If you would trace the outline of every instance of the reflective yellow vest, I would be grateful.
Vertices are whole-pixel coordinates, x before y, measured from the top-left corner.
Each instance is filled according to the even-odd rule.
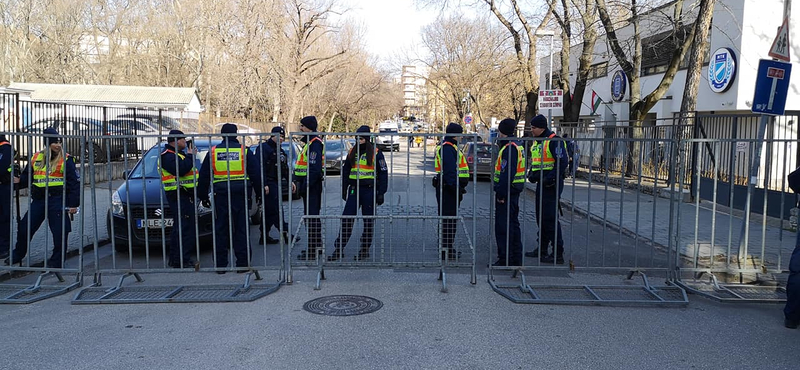
[[[531,166],[530,170],[533,172],[542,170],[543,171],[554,169],[556,160],[553,156],[550,149],[549,142],[551,140],[545,140],[543,141],[538,141],[533,144],[531,148],[531,154],[530,158]],[[555,137],[555,132],[548,137],[548,139]],[[545,146],[544,155],[542,153],[542,146]],[[566,150],[566,142],[563,142],[564,146],[564,150]]]
[[[325,150],[324,143],[319,137],[315,137],[307,143],[304,147],[297,159],[295,165],[295,171],[294,169],[295,176],[302,177],[307,176],[308,172],[308,151],[311,145],[315,141],[319,141],[323,145],[322,156],[322,170],[324,175],[325,167]]]
[[[213,146],[209,154],[211,157],[211,163],[213,171],[213,183],[224,182],[229,180],[233,181],[246,180],[245,168],[246,148],[242,147],[236,148],[221,147]]]
[[[495,167],[493,182],[499,182],[502,169],[502,160],[504,151],[508,146],[512,146],[518,151],[517,158],[517,166],[514,175],[513,179],[513,183],[525,183],[525,159],[523,153],[523,149],[514,142],[509,142],[499,151]]]
[[[33,158],[33,185],[41,188],[51,186],[64,186],[64,173],[63,168],[65,159],[61,159],[56,165],[55,168],[51,168],[52,172],[47,173],[47,166],[45,154],[41,152],[37,152]]]
[[[444,145],[450,145],[457,151],[458,155],[458,167],[457,172],[459,178],[469,178],[469,167],[463,154],[457,147],[457,146],[449,142],[445,142]],[[435,171],[440,174],[442,173],[441,164],[441,152],[442,146],[437,147],[435,162]]]
[[[348,178],[352,180],[371,179],[375,179],[375,162],[377,159],[378,150],[377,147],[374,151],[373,164],[370,166],[367,161],[367,153],[362,153],[358,160],[352,168]],[[351,149],[351,152],[358,149],[355,147]]]
[[[185,189],[193,189],[196,185],[198,175],[198,171],[194,166],[192,169],[187,175],[182,176],[176,180],[176,176],[170,173],[161,166],[161,157],[159,157],[159,168],[161,175],[161,180],[165,191],[175,191],[180,186]],[[170,153],[176,154],[181,160],[185,159],[184,155],[180,153],[177,153],[169,149],[167,149],[161,154]]]

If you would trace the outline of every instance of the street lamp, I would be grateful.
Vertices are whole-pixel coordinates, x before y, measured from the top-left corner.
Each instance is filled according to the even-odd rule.
[[[535,33],[536,36],[546,36],[550,37],[550,47],[549,54],[550,52],[549,61],[549,77],[547,83],[547,89],[552,91],[553,67],[553,58],[554,40],[555,32],[551,30],[543,30]],[[548,107],[548,123],[552,125],[552,109]]]

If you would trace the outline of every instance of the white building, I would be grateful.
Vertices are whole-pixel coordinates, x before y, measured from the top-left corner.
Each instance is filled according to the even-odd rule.
[[[403,90],[403,97],[404,101],[403,108],[403,115],[407,117],[413,116],[419,119],[425,119],[425,111],[426,102],[425,85],[426,79],[422,68],[412,65],[404,65],[402,68],[401,83]]]

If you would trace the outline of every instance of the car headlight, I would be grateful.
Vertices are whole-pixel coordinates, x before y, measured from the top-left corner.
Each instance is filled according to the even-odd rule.
[[[124,213],[124,207],[118,192],[114,192],[112,196],[111,202],[111,206],[112,214],[119,216],[123,215]]]

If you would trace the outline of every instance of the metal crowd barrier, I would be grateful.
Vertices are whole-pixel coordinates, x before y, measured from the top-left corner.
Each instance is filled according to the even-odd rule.
[[[328,269],[408,268],[437,269],[443,292],[447,290],[447,271],[454,268],[469,269],[472,285],[477,282],[475,269],[476,203],[478,197],[475,185],[476,175],[472,174],[471,181],[455,214],[441,216],[437,210],[436,191],[432,186],[436,148],[427,144],[441,143],[446,134],[371,133],[368,140],[379,147],[388,146],[388,150],[381,150],[386,163],[388,182],[383,206],[377,204],[378,185],[362,189],[361,181],[349,189],[356,198],[356,204],[374,208],[374,215],[363,215],[363,206],[357,215],[343,215],[346,203],[342,195],[342,166],[354,143],[358,143],[357,133],[309,133],[293,132],[291,136],[300,137],[318,135],[326,144],[325,149],[326,173],[321,192],[319,215],[289,215],[289,222],[297,236],[304,226],[307,232],[300,241],[294,237],[289,245],[288,282],[292,283],[294,271],[300,269],[317,271],[315,289],[319,289]],[[373,236],[368,256],[361,254],[361,237],[372,222]],[[353,227],[349,243],[343,244],[342,255],[338,256],[336,240],[348,227]],[[317,245],[318,254],[302,260],[297,257],[309,252],[309,242]],[[454,134],[460,145],[464,140],[477,141],[475,134]],[[412,149],[410,138],[422,137],[425,144]],[[453,249],[449,254],[443,242],[445,238],[453,240]],[[304,192],[309,195],[312,184],[306,180]],[[391,148],[399,137],[397,155]],[[290,162],[294,162],[296,154],[290,152]],[[368,203],[362,204],[360,196],[367,197]],[[297,179],[293,172],[289,174],[291,182]],[[362,154],[356,145],[356,156]],[[376,174],[380,165],[375,160]],[[444,194],[440,187],[440,198]]]
[[[696,150],[696,158],[692,192],[695,198],[691,204],[679,208],[676,221],[678,284],[691,292],[719,301],[728,302],[786,302],[786,292],[775,279],[775,275],[785,272],[795,243],[795,235],[785,229],[793,227],[787,223],[792,209],[796,209],[796,195],[788,193],[787,175],[797,167],[798,144],[796,140],[782,139],[769,139],[763,142],[750,139],[695,139],[685,141]],[[757,156],[759,160],[757,173],[750,172]],[[757,154],[759,145],[763,145],[761,156]]]
[[[554,152],[556,178],[563,178],[563,185],[556,184],[548,190],[536,191],[546,180],[541,170],[531,176],[536,184],[531,183],[526,169],[525,191],[520,195],[519,209],[521,261],[513,260],[510,237],[498,247],[496,239],[489,242],[490,263],[497,260],[488,270],[488,281],[495,291],[516,303],[614,305],[686,305],[688,301],[685,290],[671,284],[655,286],[650,284],[648,275],[663,277],[664,281],[669,281],[675,268],[672,248],[667,239],[661,244],[655,232],[673,218],[674,194],[667,199],[660,198],[657,186],[643,184],[642,163],[644,150],[625,156],[639,172],[632,178],[609,171],[609,160],[570,171],[560,165],[568,166],[569,155],[560,156]],[[566,152],[566,142],[594,158],[602,151],[604,159],[609,157],[610,140],[600,138],[550,139]],[[636,275],[641,276],[642,283],[574,283],[572,278],[597,279],[591,273],[626,273],[628,281]],[[673,160],[677,154],[674,142],[652,139],[621,139],[613,139],[613,145],[625,148],[666,145],[670,149]],[[531,146],[546,141],[542,138],[514,138],[524,153],[527,168],[531,167]],[[492,189],[491,236],[497,235],[496,220],[509,219],[512,207],[506,207],[504,216],[495,214],[495,193]],[[563,261],[545,259],[547,249],[557,257],[556,245],[564,244]],[[496,160],[503,141],[495,141],[492,147],[492,164]],[[513,230],[508,221],[497,226],[505,227],[501,234],[509,235]],[[507,280],[501,271],[511,271],[511,281]],[[505,261],[495,259],[501,251],[506,257]],[[534,275],[538,282],[534,283],[526,273]],[[506,193],[511,191],[511,178],[509,178]],[[573,157],[574,166],[580,165],[578,159]],[[539,160],[545,161],[544,149]],[[656,212],[668,208],[670,213]],[[515,171],[511,170],[506,173],[511,177]]]
[[[5,234],[9,242],[8,246],[0,246],[0,255],[9,255],[0,260],[0,276],[8,274],[5,278],[18,278],[26,274],[39,273],[32,284],[7,283],[0,284],[0,303],[11,304],[27,304],[60,295],[82,286],[83,262],[84,218],[85,214],[79,206],[77,215],[69,215],[68,210],[67,198],[62,191],[56,191],[47,186],[43,187],[43,194],[37,191],[35,200],[31,193],[34,183],[34,170],[16,166],[9,177],[12,184],[15,177],[20,177],[21,183],[27,183],[27,189],[20,190],[9,184],[5,184],[2,190],[8,202],[0,202],[9,219],[8,225],[2,225],[1,233]],[[22,147],[13,148],[17,155],[18,163],[12,159],[12,163],[17,165],[21,162],[28,166],[37,152],[48,150],[45,145],[50,135],[2,132],[9,143],[27,143]],[[87,138],[81,136],[61,135],[57,137],[62,143],[61,153],[83,153]],[[86,169],[84,156],[76,155],[70,157],[76,164],[76,172],[71,174],[66,172],[66,161],[71,160],[64,156],[60,166],[66,178],[84,177]],[[17,242],[27,243],[27,251],[16,264],[11,258]],[[44,171],[49,173],[58,171],[59,161],[45,160]],[[60,238],[63,246],[61,257],[54,261],[50,261],[54,252],[60,247],[56,245],[56,237]],[[68,233],[62,226],[60,234],[51,227],[71,223],[72,232]],[[77,251],[78,260],[67,261],[67,255]],[[47,278],[56,278],[59,284],[44,284]],[[80,191],[79,198],[82,206],[84,197],[82,186],[78,185]],[[52,217],[54,210],[60,211],[61,216]],[[25,227],[25,233],[18,233],[19,227]],[[67,180],[61,189],[67,190]],[[64,275],[75,275],[65,279]],[[20,171],[26,173],[22,177]],[[75,179],[79,185],[81,180]]]
[[[159,143],[144,154],[118,187],[110,181],[102,192],[93,181],[92,186],[91,206],[96,213],[104,211],[101,204],[107,201],[109,205],[106,217],[106,225],[112,247],[109,254],[100,249],[98,233],[100,214],[96,214],[94,228],[95,232],[92,267],[94,274],[93,284],[76,295],[72,304],[119,303],[205,302],[251,301],[276,291],[285,281],[284,255],[286,245],[282,240],[277,247],[255,243],[258,235],[251,231],[251,219],[264,216],[264,210],[256,201],[255,190],[250,190],[251,177],[246,180],[245,191],[238,190],[229,169],[218,194],[213,185],[209,186],[210,206],[202,203],[196,180],[194,187],[187,191],[195,217],[187,217],[196,237],[192,246],[183,244],[183,229],[178,229],[180,256],[188,248],[195,263],[189,266],[183,259],[179,264],[170,264],[170,233],[178,224],[163,190],[159,168],[160,155],[169,136],[144,137]],[[246,165],[250,167],[256,146],[269,139],[269,134],[256,135],[220,134],[187,134],[186,138],[197,151],[195,167],[199,172],[212,147],[222,142],[221,137],[236,138],[243,143],[254,143],[246,148]],[[188,274],[193,272],[244,273],[244,284],[203,284],[180,278],[167,278],[165,284],[144,284],[124,285],[125,279],[132,276],[140,283],[144,282],[141,274],[152,273]],[[244,243],[236,243],[242,239],[234,234],[234,221],[242,213],[232,214],[230,206],[234,200],[244,205],[246,213],[244,219],[246,233]],[[252,283],[253,279],[262,280],[261,271],[275,271],[278,276],[273,283]],[[103,286],[102,275],[121,275],[117,284],[110,287]],[[234,252],[241,247],[245,247],[246,259],[237,260]],[[217,232],[217,227],[228,225],[226,235]],[[224,266],[217,259],[226,255],[229,263]],[[253,176],[263,177],[265,169],[261,168]],[[185,200],[179,197],[177,203],[179,209]],[[216,254],[218,247],[225,252]]]

